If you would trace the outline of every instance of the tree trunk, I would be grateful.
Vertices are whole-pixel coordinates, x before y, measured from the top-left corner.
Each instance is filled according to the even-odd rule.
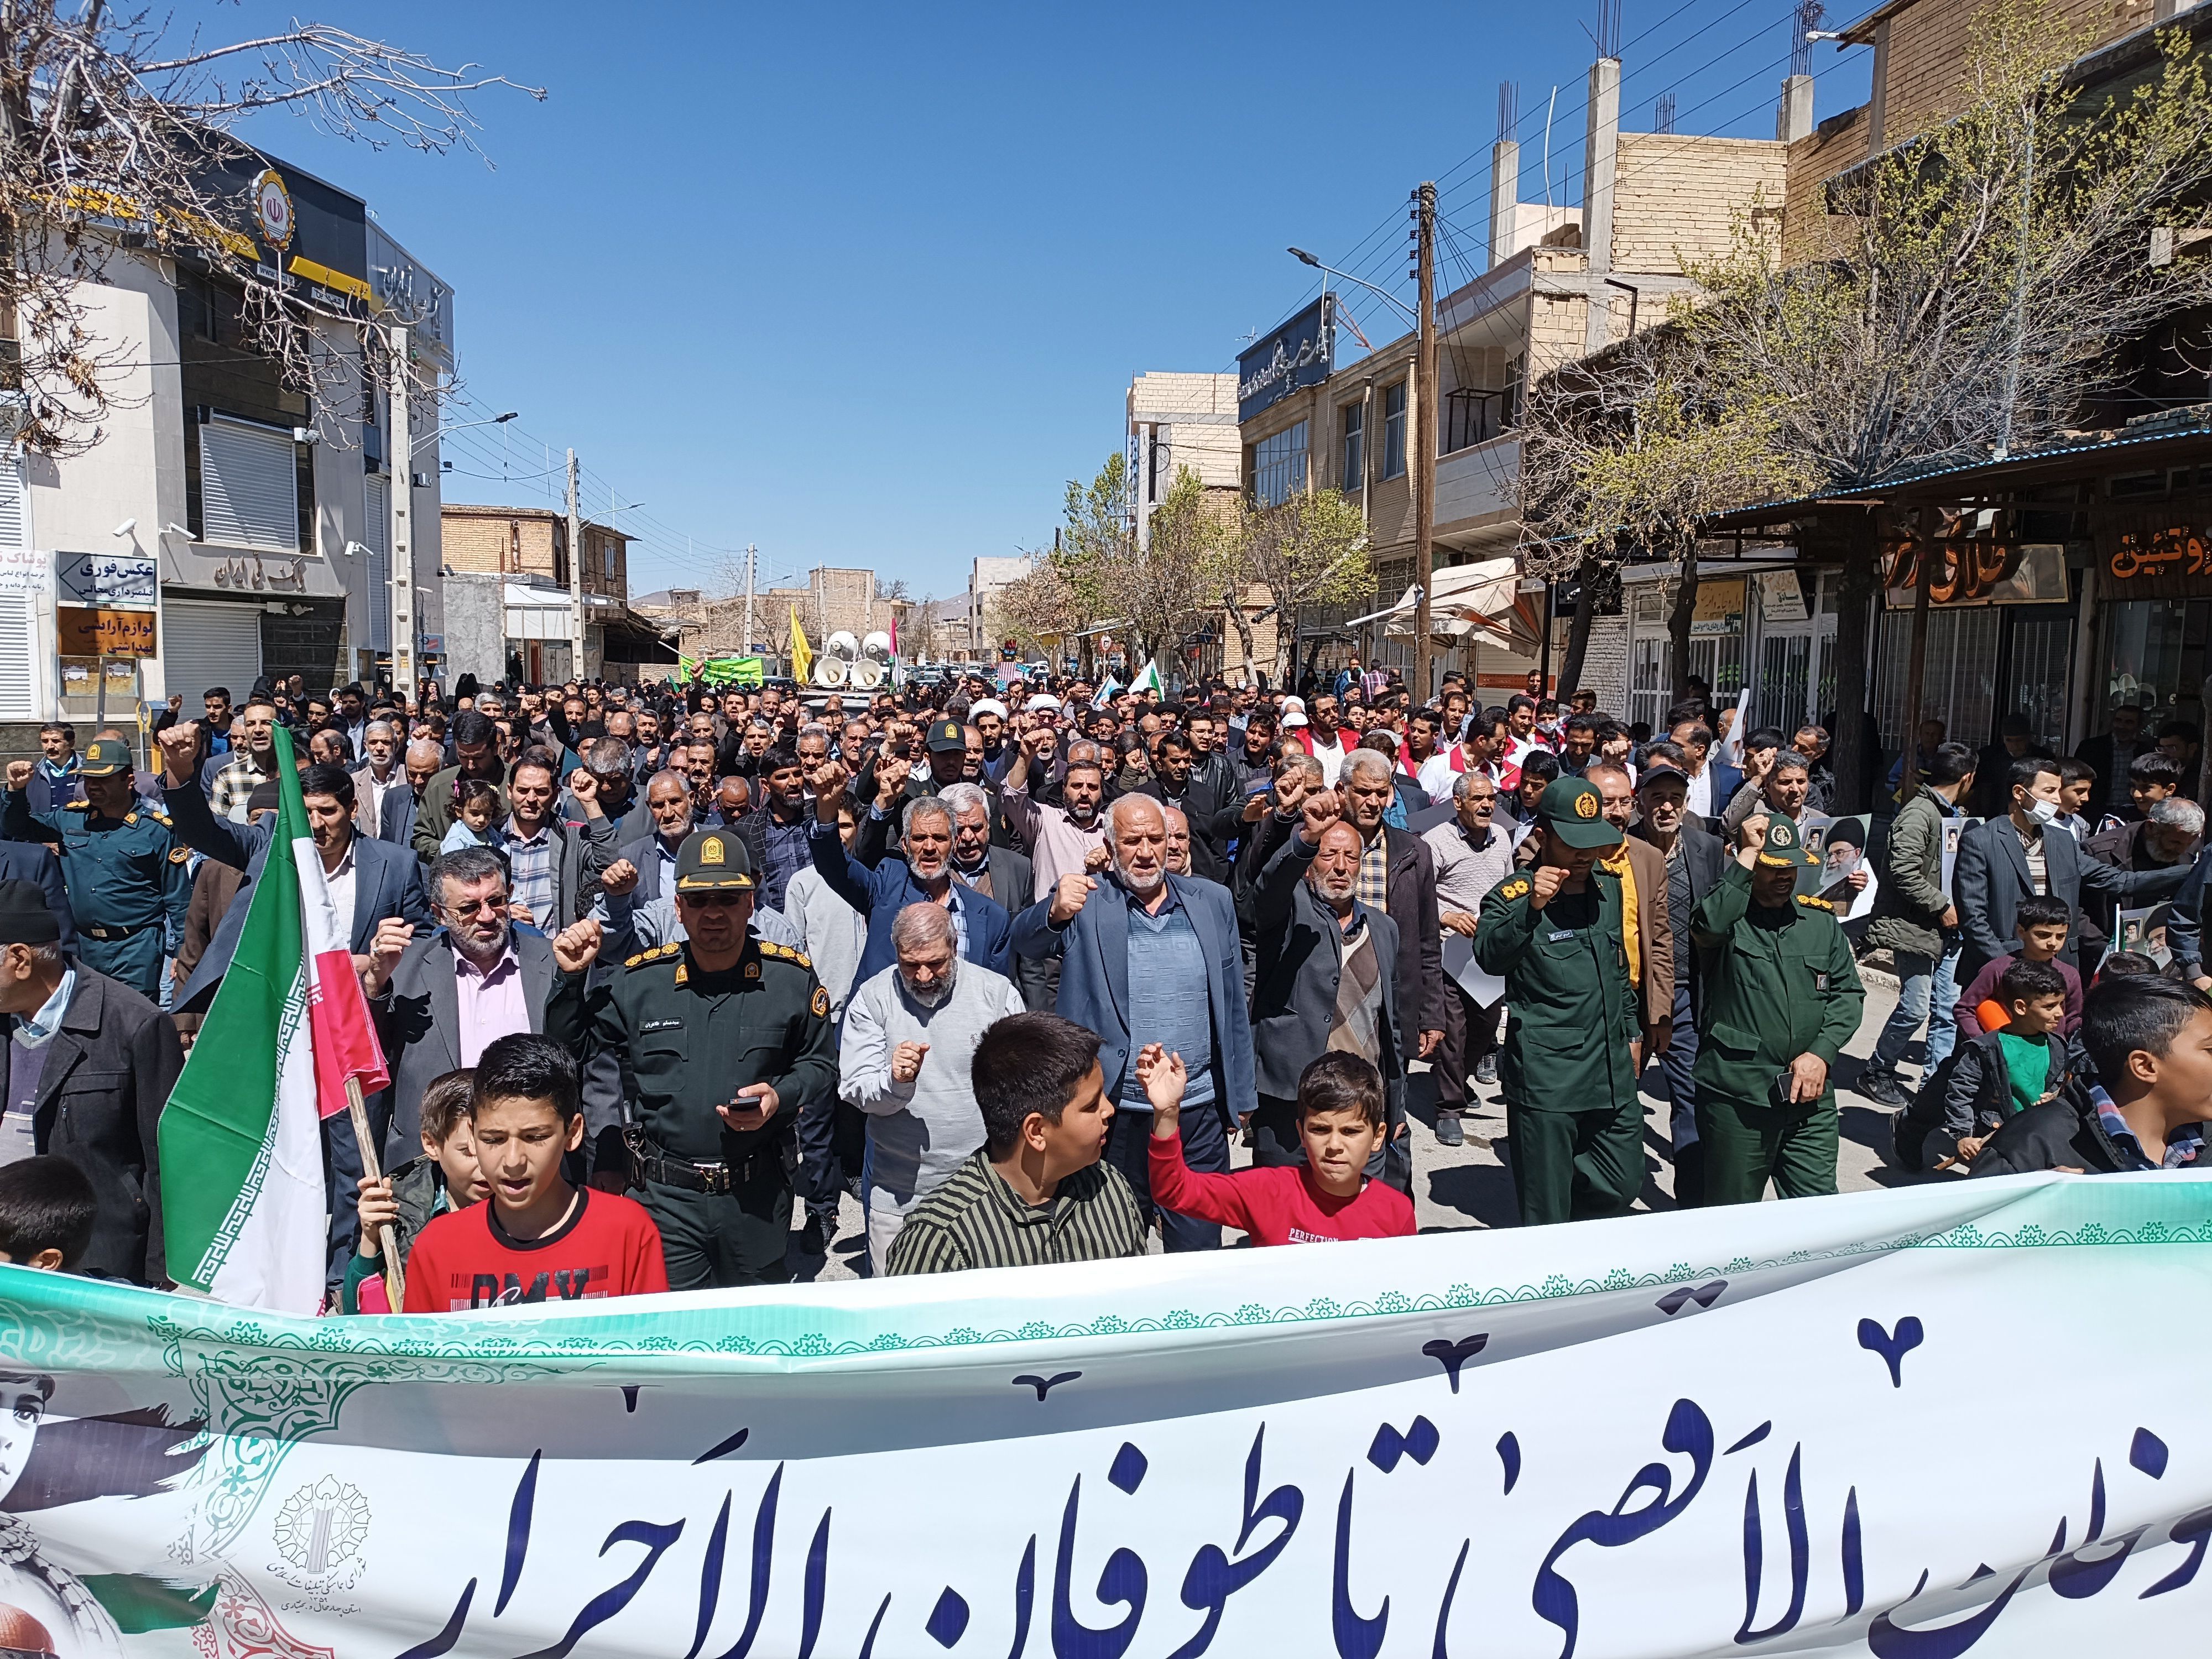
[[[1273,686],[1279,689],[1291,687],[1297,672],[1297,613],[1294,607],[1283,602],[1279,592],[1276,596],[1276,647],[1272,668]]]
[[[1678,702],[1688,696],[1691,629],[1698,588],[1696,544],[1693,539],[1686,541],[1680,550],[1680,572],[1668,620],[1670,702]]]
[[[1869,691],[1866,664],[1871,619],[1871,604],[1878,581],[1879,538],[1873,510],[1861,509],[1847,532],[1845,560],[1840,586],[1835,649],[1837,657],[1834,744],[1835,800],[1845,812],[1860,811],[1869,793],[1866,784],[1878,762],[1878,754],[1868,755],[1863,738]]]
[[[1562,694],[1569,694],[1581,684],[1595,608],[1595,592],[1601,572],[1600,562],[1594,553],[1583,556],[1576,575],[1580,592],[1557,681]]]

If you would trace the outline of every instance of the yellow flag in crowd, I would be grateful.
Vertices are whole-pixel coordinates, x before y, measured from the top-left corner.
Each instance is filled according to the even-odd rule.
[[[814,654],[806,640],[794,604],[790,606],[790,655],[793,678],[803,686],[810,682],[811,668]]]

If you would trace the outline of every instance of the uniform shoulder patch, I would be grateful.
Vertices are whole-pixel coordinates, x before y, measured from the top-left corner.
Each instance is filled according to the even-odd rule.
[[[69,811],[85,811],[89,810],[89,802],[82,799],[69,801],[64,804],[64,810]]]
[[[173,828],[173,821],[166,812],[155,808],[149,807],[146,809],[147,815],[166,828]]]
[[[183,865],[190,860],[191,848],[180,845],[172,848],[168,857],[173,864]]]
[[[811,1000],[811,1011],[817,1018],[826,1018],[830,1012],[830,1004],[826,989],[817,986]]]
[[[135,825],[138,820],[138,812],[135,810],[125,814],[123,822],[127,825]]]
[[[793,963],[803,968],[811,969],[812,964],[810,957],[805,954],[793,948],[774,941],[761,939],[757,942],[760,953],[764,957]]]
[[[1832,913],[1833,908],[1832,902],[1814,896],[1798,895],[1796,902],[1803,907]]]
[[[1516,876],[1501,884],[1497,890],[1500,897],[1508,901],[1517,900],[1532,890],[1532,882],[1525,877]]]

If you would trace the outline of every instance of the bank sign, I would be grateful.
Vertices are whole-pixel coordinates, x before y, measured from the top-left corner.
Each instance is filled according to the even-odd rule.
[[[1333,370],[1333,296],[1325,295],[1239,356],[1239,422],[1250,420],[1293,391],[1322,383]]]

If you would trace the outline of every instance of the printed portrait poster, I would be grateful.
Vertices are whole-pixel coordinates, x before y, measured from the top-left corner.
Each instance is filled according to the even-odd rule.
[[[1964,833],[1983,820],[1976,817],[1955,817],[1942,820],[1940,826],[1942,836],[1941,887],[1947,899],[1953,896],[1953,878],[1960,841]]]
[[[2166,937],[2166,925],[2173,908],[2170,902],[2117,911],[2110,951],[2131,952],[2148,957],[2162,972],[2171,966],[2173,957]]]
[[[1871,815],[1835,817],[1827,821],[1820,853],[1821,866],[1804,872],[1812,878],[1818,896],[1832,903],[1838,920],[1854,920],[1870,914],[1880,883],[1867,854]],[[1863,870],[1867,878],[1863,889],[1854,891],[1850,879],[1853,873]]]

